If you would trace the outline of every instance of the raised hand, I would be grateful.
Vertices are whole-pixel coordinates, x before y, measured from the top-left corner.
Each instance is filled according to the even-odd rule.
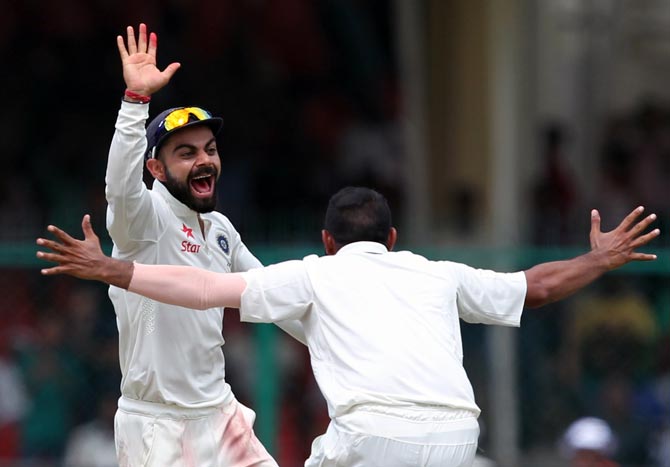
[[[616,228],[608,232],[601,232],[601,221],[599,212],[594,209],[591,213],[591,225],[590,240],[592,252],[605,255],[609,270],[614,269],[633,261],[648,261],[657,259],[655,254],[637,253],[636,249],[647,244],[661,233],[658,228],[645,233],[650,224],[656,220],[656,214],[650,214],[640,221],[636,222],[640,215],[644,212],[644,208],[640,206],[627,215]]]
[[[135,32],[132,26],[127,26],[127,47],[122,36],[117,36],[117,44],[123,67],[123,74],[127,89],[135,93],[145,96],[149,96],[157,91],[167,84],[181,65],[177,62],[170,63],[162,72],[156,65],[157,35],[152,31],[147,38],[147,29],[145,23],[139,25],[138,38],[135,37]]]

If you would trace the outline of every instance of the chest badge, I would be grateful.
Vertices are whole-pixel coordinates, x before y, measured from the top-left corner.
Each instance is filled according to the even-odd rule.
[[[217,237],[217,242],[219,246],[225,254],[229,254],[229,244],[228,240],[226,236],[220,233]]]
[[[184,232],[186,234],[187,238],[195,238],[193,233],[193,229],[186,226],[187,225],[183,223],[182,226],[182,232]]]
[[[200,249],[201,249],[201,245],[195,243],[195,237],[193,233],[193,229],[188,227],[186,224],[182,224],[182,228],[181,231],[186,234],[187,239],[189,238],[193,239],[193,243],[187,240],[183,240],[181,243],[181,251],[188,253],[199,253]]]

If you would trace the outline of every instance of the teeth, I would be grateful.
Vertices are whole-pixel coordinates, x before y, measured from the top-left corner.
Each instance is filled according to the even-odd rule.
[[[192,179],[199,179],[208,178],[211,176],[209,175],[202,175],[200,176],[195,177]]]

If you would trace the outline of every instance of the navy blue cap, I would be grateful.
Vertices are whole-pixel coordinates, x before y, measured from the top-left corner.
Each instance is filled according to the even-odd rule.
[[[207,110],[197,107],[174,107],[166,110],[162,112],[153,119],[146,128],[147,148],[144,158],[149,159],[155,156],[160,149],[160,147],[170,135],[179,130],[196,125],[203,124],[209,126],[215,136],[218,134],[222,127],[223,119],[218,117],[214,117]],[[181,109],[194,109],[194,112],[188,112],[188,119],[183,123],[169,130],[165,126],[165,120],[171,113]]]

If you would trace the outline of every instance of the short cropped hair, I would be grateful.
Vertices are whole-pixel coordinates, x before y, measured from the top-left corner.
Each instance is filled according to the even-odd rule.
[[[324,227],[333,237],[340,246],[359,241],[371,241],[386,244],[391,226],[391,213],[386,198],[374,190],[362,187],[346,187],[337,192],[330,199],[325,217]]]

